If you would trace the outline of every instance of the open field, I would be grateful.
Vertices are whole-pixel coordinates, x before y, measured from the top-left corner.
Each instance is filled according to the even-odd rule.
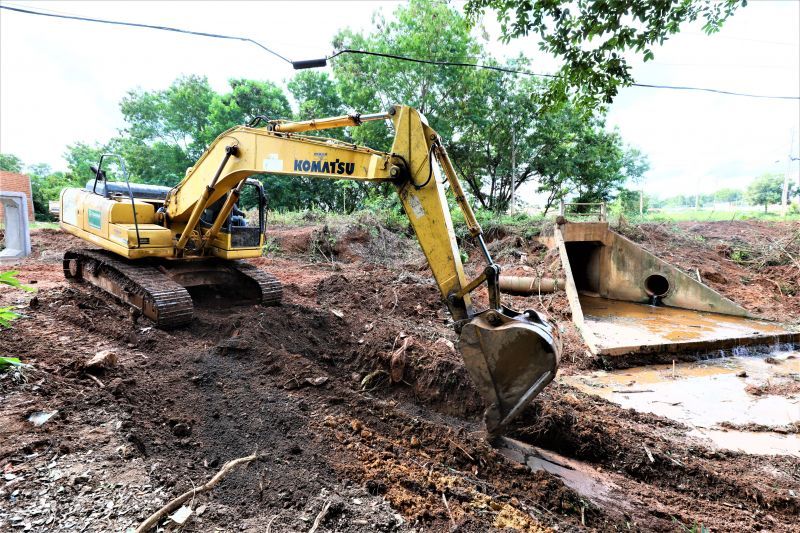
[[[172,497],[207,481],[228,460],[256,453],[259,459],[236,470],[192,504],[195,512],[182,531],[310,531],[320,515],[318,531],[474,531],[503,530],[794,531],[800,511],[800,462],[795,455],[733,451],[696,436],[685,423],[602,399],[574,381],[586,375],[601,376],[610,365],[588,354],[572,324],[564,294],[503,298],[515,307],[540,310],[559,324],[564,350],[559,376],[518,419],[508,436],[542,450],[562,471],[530,470],[483,436],[480,401],[453,346],[455,338],[424,260],[412,238],[366,217],[333,221],[308,220],[268,227],[270,256],[251,261],[284,283],[284,303],[281,307],[235,306],[213,299],[200,303],[190,328],[160,332],[97,289],[64,281],[60,259],[64,250],[82,243],[52,228],[33,231],[34,255],[17,265],[20,280],[39,288],[35,295],[0,288],[0,305],[21,305],[25,317],[0,333],[3,355],[18,356],[31,366],[21,374],[5,373],[0,380],[0,519],[1,529],[43,531],[121,531],[134,526]],[[800,328],[800,267],[790,258],[772,258],[765,243],[800,231],[800,222],[734,221],[622,225],[622,233],[757,314]],[[542,224],[488,227],[489,248],[508,273],[559,274],[559,261],[533,238]],[[800,410],[800,378],[791,355],[780,360],[789,379],[747,394],[779,398]],[[790,443],[799,438],[795,426],[734,428],[750,434],[776,434]],[[101,350],[113,351],[118,363],[100,372],[86,369],[85,362]],[[471,274],[480,267],[478,250],[468,249]],[[390,380],[392,360],[401,367],[399,380]],[[41,414],[53,416],[37,427],[29,417]]]

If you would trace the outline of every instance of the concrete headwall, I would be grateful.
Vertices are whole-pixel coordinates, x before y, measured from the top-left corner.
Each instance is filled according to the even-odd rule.
[[[27,199],[28,208],[27,212],[29,221],[34,221],[34,208],[32,200],[32,193],[30,177],[26,175],[7,171],[0,170],[0,190],[18,192],[25,194]],[[4,215],[2,206],[0,203],[0,220],[2,220]]]

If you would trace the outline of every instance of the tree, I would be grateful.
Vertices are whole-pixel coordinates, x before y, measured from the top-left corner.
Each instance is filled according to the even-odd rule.
[[[719,190],[714,193],[714,200],[718,202],[727,203],[733,203],[738,202],[742,200],[743,194],[741,190],[732,188],[724,188]]]
[[[300,120],[308,120],[314,118],[344,114],[346,110],[342,99],[338,92],[336,84],[326,72],[304,71],[297,74],[286,86],[298,105],[298,112],[296,116]],[[341,130],[333,130],[328,134],[341,132]]]
[[[426,116],[431,126],[447,140],[455,139],[461,132],[467,118],[480,108],[479,97],[474,91],[478,70],[469,68],[449,68],[364,55],[346,54],[336,58],[333,68],[339,91],[347,107],[362,112],[374,112],[387,109],[394,104],[405,104],[414,107]],[[396,9],[389,20],[377,12],[373,17],[373,33],[359,34],[348,29],[339,32],[332,41],[335,49],[357,49],[422,58],[445,59],[451,61],[472,61],[485,55],[482,46],[470,33],[470,27],[463,15],[445,3],[428,0],[414,0]],[[384,123],[372,123],[352,131],[353,141],[386,151],[390,148],[392,136]]]
[[[18,173],[22,171],[23,164],[21,159],[15,155],[9,154],[0,153],[0,170],[3,170]]]
[[[585,0],[576,3],[563,0],[534,1],[526,0],[468,0],[464,10],[474,22],[488,9],[496,10],[500,22],[503,41],[534,34],[538,36],[540,48],[562,60],[563,64],[549,93],[549,100],[563,101],[573,92],[588,104],[611,103],[621,86],[627,86],[634,82],[625,54],[632,50],[645,61],[654,59],[653,46],[662,44],[670,36],[678,32],[682,24],[700,19],[705,20],[703,30],[709,34],[718,31],[727,18],[740,6],[746,5],[746,0]]]
[[[767,212],[769,204],[775,204],[780,203],[781,199],[783,183],[783,176],[778,174],[765,173],[755,179],[747,188],[746,195],[748,202],[753,205],[764,205],[764,212]],[[792,191],[790,186],[790,196]]]
[[[612,212],[619,214],[632,215],[638,215],[640,211],[640,190],[631,190],[624,188],[620,188],[611,207]],[[649,197],[645,195],[641,198],[642,202],[642,212],[647,212],[650,202]]]
[[[93,178],[94,174],[90,169],[91,166],[96,166],[99,162],[100,156],[108,150],[97,144],[93,146],[79,142],[72,145],[68,145],[63,157],[67,162],[69,172],[77,178],[82,178],[86,180]]]
[[[303,208],[310,206],[317,206],[327,210],[350,212],[362,207],[372,187],[366,184],[345,180],[335,181],[309,177],[277,178],[272,186],[282,185],[294,193],[295,201]],[[297,74],[286,86],[299,107],[295,119],[301,120],[346,114],[347,109],[339,93],[337,84],[327,73],[314,71],[305,71]],[[352,142],[351,133],[352,128],[337,129],[309,132],[310,135],[317,135]],[[283,191],[284,197],[287,191]]]

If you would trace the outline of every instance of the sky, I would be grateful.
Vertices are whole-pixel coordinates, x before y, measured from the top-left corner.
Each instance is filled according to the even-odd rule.
[[[117,104],[132,89],[161,90],[182,74],[206,75],[215,91],[226,92],[229,78],[252,78],[284,84],[294,73],[290,65],[251,44],[170,33],[47,18],[0,10],[0,151],[17,155],[27,164],[47,163],[55,170],[67,169],[63,156],[67,144],[105,142],[125,125]],[[790,152],[797,158],[800,144],[800,101],[771,100],[631,87],[622,90],[608,111],[609,128],[618,128],[625,141],[648,155],[651,167],[640,187],[659,196],[710,192],[725,187],[744,188],[754,177],[766,172],[786,173],[800,180],[800,165],[787,166]],[[800,0],[755,1],[737,12],[716,35],[706,36],[695,23],[655,50],[655,60],[645,63],[634,59],[631,64],[637,83],[696,86],[760,94],[800,96]],[[334,2],[35,2],[0,0],[0,4],[65,14],[105,18],[250,37],[292,59],[315,58],[330,54],[332,37],[341,27],[370,31],[372,14],[377,8],[389,15],[399,2],[344,1]],[[559,62],[540,53],[534,38],[521,38],[504,45],[496,39],[500,29],[492,14],[487,14],[482,24],[492,39],[488,49],[499,58],[525,53],[534,60],[532,71],[553,73]],[[521,197],[535,203],[531,185],[524,190]]]

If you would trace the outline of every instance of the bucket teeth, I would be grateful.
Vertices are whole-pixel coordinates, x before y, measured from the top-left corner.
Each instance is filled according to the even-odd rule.
[[[506,309],[486,311],[476,316],[463,326],[459,342],[459,347],[471,378],[475,384],[487,405],[484,417],[487,430],[490,434],[497,434],[527,406],[555,376],[560,359],[561,343],[553,327],[534,311],[519,313]]]

